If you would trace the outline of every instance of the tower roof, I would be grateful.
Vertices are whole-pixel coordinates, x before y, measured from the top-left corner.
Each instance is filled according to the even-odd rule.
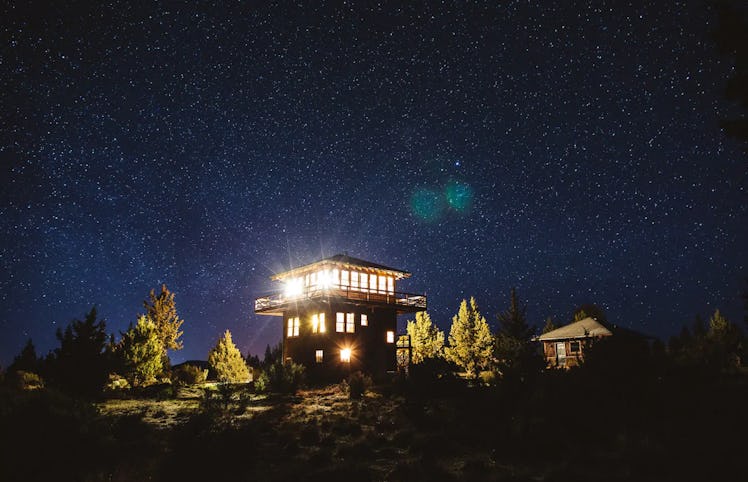
[[[281,280],[290,277],[296,276],[322,268],[331,267],[346,269],[351,269],[353,268],[374,273],[387,274],[394,276],[397,279],[407,278],[411,276],[409,272],[379,264],[350,256],[346,254],[336,254],[336,255],[319,260],[312,263],[294,268],[271,276],[271,280]]]

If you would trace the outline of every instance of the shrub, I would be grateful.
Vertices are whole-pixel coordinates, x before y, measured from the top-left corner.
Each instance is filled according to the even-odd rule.
[[[13,386],[21,390],[35,390],[44,388],[44,381],[37,373],[22,370],[18,370],[9,374],[9,381],[11,381]]]
[[[116,392],[120,391],[129,390],[131,387],[127,379],[118,374],[114,373],[110,373],[108,376],[108,380],[105,386],[105,392]]]
[[[349,375],[347,381],[344,381],[344,390],[347,385],[347,390],[348,396],[352,399],[360,399],[364,394],[372,385],[372,379],[360,371],[358,371]]]
[[[208,374],[208,370],[204,370],[194,365],[185,364],[187,365],[182,365],[174,369],[172,373],[172,382],[179,385],[199,385],[205,383]]]
[[[269,391],[279,393],[295,393],[303,381],[305,373],[305,366],[291,362],[285,362],[277,361],[267,367],[258,378],[255,382],[255,389],[260,392]]]

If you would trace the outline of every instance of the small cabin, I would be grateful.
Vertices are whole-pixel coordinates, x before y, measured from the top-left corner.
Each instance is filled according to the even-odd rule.
[[[283,334],[283,358],[306,366],[308,376],[314,380],[330,380],[339,379],[352,371],[361,370],[374,375],[379,375],[396,370],[397,315],[426,310],[426,295],[399,291],[398,286],[402,280],[411,276],[409,272],[340,254],[277,274],[270,278],[280,285],[275,293],[255,299],[255,314],[280,317]]]
[[[543,351],[548,367],[557,368],[569,368],[580,365],[584,358],[585,351],[589,349],[595,341],[608,337],[614,333],[593,318],[589,317],[538,336],[537,340],[543,343]]]

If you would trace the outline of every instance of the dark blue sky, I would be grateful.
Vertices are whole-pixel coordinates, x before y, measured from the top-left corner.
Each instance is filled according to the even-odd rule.
[[[253,299],[272,289],[268,276],[281,269],[341,252],[413,272],[400,288],[428,294],[431,316],[446,330],[462,298],[474,295],[490,323],[507,304],[510,287],[516,286],[532,322],[540,325],[547,316],[567,322],[578,305],[593,302],[604,309],[610,321],[664,337],[719,306],[735,322],[743,316],[739,296],[748,272],[747,162],[738,145],[719,132],[718,119],[730,110],[722,92],[733,61],[719,56],[709,33],[718,26],[714,9],[700,2],[633,2],[541,2],[511,2],[493,8],[454,3],[428,7],[301,7],[283,4],[175,6],[141,9],[123,1],[65,7],[17,1],[0,8],[0,349],[0,363],[6,366],[30,336],[43,354],[55,345],[54,330],[96,305],[114,333],[134,322],[148,291],[164,282],[173,290],[184,325],[184,350],[172,355],[172,362],[205,357],[223,330],[230,329],[242,352],[260,353],[281,336],[280,320],[253,315]]]

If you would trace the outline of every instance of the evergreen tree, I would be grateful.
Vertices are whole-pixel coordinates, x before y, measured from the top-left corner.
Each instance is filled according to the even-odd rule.
[[[38,357],[33,343],[31,339],[28,339],[26,344],[19,354],[14,359],[7,371],[12,372],[21,370],[28,372],[33,372],[38,374],[40,369],[41,361]]]
[[[149,300],[144,301],[144,306],[146,310],[146,316],[155,324],[162,348],[162,366],[164,370],[168,370],[170,363],[168,356],[168,350],[182,350],[183,344],[180,339],[183,333],[180,329],[185,320],[179,318],[176,309],[174,298],[174,293],[170,292],[164,283],[161,288],[161,291],[157,296],[154,290],[150,290]]]
[[[265,351],[262,366],[265,369],[271,366],[277,362],[282,362],[282,341],[276,345],[272,347],[268,344]]]
[[[163,347],[159,331],[155,323],[146,316],[140,315],[135,326],[130,326],[123,336],[117,351],[120,353],[125,376],[132,386],[142,386],[156,382],[156,377],[163,371]]]
[[[497,315],[499,323],[499,334],[519,340],[528,340],[534,335],[534,330],[528,324],[526,318],[526,306],[520,306],[516,295],[516,291],[513,287],[510,294],[510,305],[509,309]]]
[[[574,322],[579,321],[586,318],[592,318],[598,322],[606,326],[608,325],[607,317],[604,311],[598,306],[594,304],[590,303],[586,303],[581,305],[575,310],[574,317]]]
[[[250,378],[248,368],[240,352],[233,343],[230,331],[226,330],[223,337],[219,339],[217,345],[210,351],[208,359],[210,367],[214,370],[219,381],[226,383],[238,383],[247,382]]]
[[[720,370],[737,368],[740,364],[741,340],[741,335],[739,328],[722,315],[719,309],[716,309],[709,321],[709,326],[706,338],[708,345],[708,363],[715,368]]]
[[[520,306],[517,298],[516,291],[513,287],[510,296],[510,305],[507,310],[498,314],[499,327],[496,336],[496,358],[499,365],[499,370],[503,376],[516,375],[522,378],[541,366],[536,348],[533,344],[532,339],[534,332],[533,328],[526,321],[526,306]]]
[[[551,316],[547,317],[546,321],[542,329],[542,334],[545,334],[550,332],[558,328],[553,322]]]
[[[472,296],[469,303],[463,299],[458,312],[453,318],[449,338],[450,345],[445,351],[447,359],[455,363],[466,371],[469,378],[478,378],[481,369],[488,367],[491,361],[493,346],[493,342],[488,324],[479,311],[475,300]]]
[[[412,356],[412,363],[416,364],[420,363],[426,359],[435,358],[443,355],[443,351],[445,338],[444,333],[433,324],[429,315],[426,311],[416,313],[415,321],[408,321],[407,326],[407,332],[410,337]]]
[[[574,312],[572,323],[580,321],[589,317],[586,312],[582,309],[579,309]]]
[[[93,395],[101,389],[106,381],[108,369],[104,352],[107,337],[106,332],[106,325],[104,320],[97,320],[97,310],[93,306],[83,321],[73,320],[64,330],[58,329],[56,334],[61,346],[54,351],[49,358],[49,376],[55,384],[66,390],[79,395]]]

